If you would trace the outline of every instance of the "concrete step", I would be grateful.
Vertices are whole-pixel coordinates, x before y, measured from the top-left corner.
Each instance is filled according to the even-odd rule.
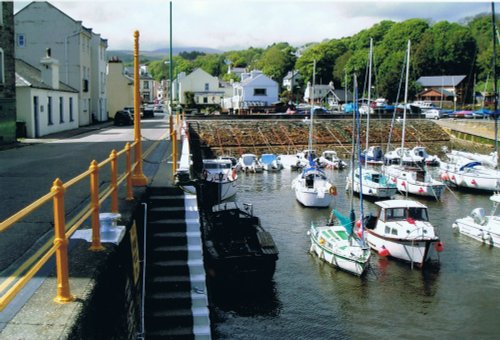
[[[168,219],[185,219],[186,215],[185,208],[182,206],[179,207],[175,206],[161,206],[157,207],[153,207],[148,209],[148,221],[152,221]]]
[[[153,278],[149,282],[149,286],[147,290],[151,294],[155,294],[156,292],[177,291],[191,291],[191,283],[189,275],[179,275],[177,276],[167,275],[164,276],[157,276]]]

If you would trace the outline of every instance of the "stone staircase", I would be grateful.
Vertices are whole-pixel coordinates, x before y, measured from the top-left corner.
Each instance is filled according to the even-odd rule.
[[[211,339],[208,304],[198,211],[196,200],[196,196],[187,194],[177,187],[148,187],[148,201],[146,261],[145,339]]]

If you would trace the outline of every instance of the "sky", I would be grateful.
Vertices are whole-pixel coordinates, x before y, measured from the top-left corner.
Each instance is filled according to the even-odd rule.
[[[366,1],[310,0],[172,0],[172,47],[204,47],[217,49],[222,51],[247,49],[251,47],[265,47],[277,42],[287,42],[296,47],[308,43],[351,36],[383,20],[391,20],[397,22],[412,18],[428,19],[434,22],[445,20],[455,22],[483,13],[491,13],[491,2],[467,1],[383,1],[370,0]],[[133,50],[133,32],[139,29],[140,36],[139,40],[140,50],[152,50],[169,47],[170,39],[169,0],[88,0],[84,1],[68,0],[49,2],[73,19],[82,21],[83,25],[108,40],[108,50]],[[30,2],[14,1],[15,14]]]

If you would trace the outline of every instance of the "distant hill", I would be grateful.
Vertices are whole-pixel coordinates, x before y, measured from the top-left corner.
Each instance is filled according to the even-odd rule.
[[[151,51],[140,51],[140,57],[141,61],[145,58],[149,60],[160,60],[168,57],[169,53],[169,48],[163,48]],[[173,47],[172,52],[173,55],[177,55],[182,52],[189,52],[196,51],[203,52],[207,54],[213,54],[222,53],[223,51],[215,49],[202,47]],[[107,50],[107,60],[113,57],[117,57],[125,63],[133,62],[133,50]]]

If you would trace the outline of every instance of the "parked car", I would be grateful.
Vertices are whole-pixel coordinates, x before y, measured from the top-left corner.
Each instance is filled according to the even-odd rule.
[[[134,123],[133,115],[130,111],[124,110],[120,110],[122,111],[117,111],[114,117],[114,125],[118,126],[123,125],[133,125]]]
[[[423,113],[425,117],[425,118],[432,119],[439,119],[443,118],[448,117],[448,113],[442,110],[438,109],[429,109],[424,112]]]
[[[158,104],[154,106],[153,111],[156,112],[162,113],[165,112],[165,106],[162,104]]]

